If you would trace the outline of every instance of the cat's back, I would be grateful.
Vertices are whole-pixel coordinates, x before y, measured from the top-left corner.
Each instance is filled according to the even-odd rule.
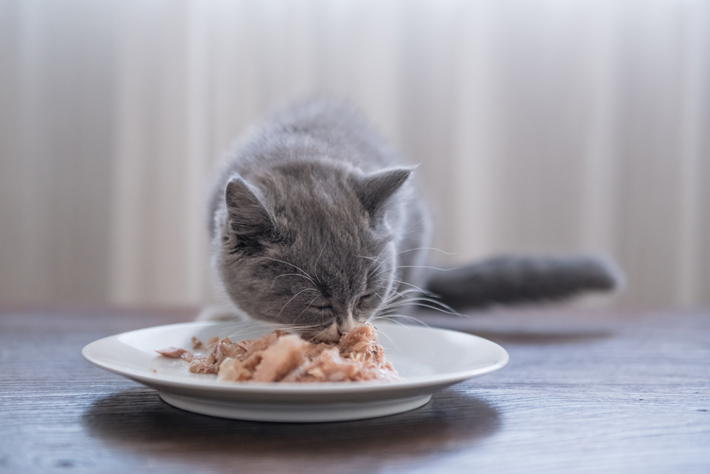
[[[238,145],[231,158],[234,163],[234,170],[242,174],[247,174],[256,169],[289,161],[312,160],[330,160],[349,164],[368,172],[397,164],[398,159],[370,124],[358,111],[342,102],[319,98],[296,103],[274,115],[251,133],[245,141]]]

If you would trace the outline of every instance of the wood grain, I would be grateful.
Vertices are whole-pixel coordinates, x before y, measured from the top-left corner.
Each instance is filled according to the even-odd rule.
[[[510,352],[511,362],[504,370],[442,391],[425,407],[405,414],[365,421],[306,425],[257,423],[218,419],[180,411],[160,401],[155,391],[95,368],[81,358],[80,349],[92,340],[126,330],[193,319],[195,311],[52,310],[0,312],[0,472],[230,472],[347,473],[374,472],[627,473],[710,473],[710,314],[706,312],[673,312],[605,313],[575,310],[499,312],[464,319],[422,315],[425,322],[477,333],[503,345]]]

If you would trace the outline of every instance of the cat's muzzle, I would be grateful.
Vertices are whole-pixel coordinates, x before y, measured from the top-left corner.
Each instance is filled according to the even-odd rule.
[[[337,319],[323,329],[308,332],[303,334],[304,337],[315,342],[322,342],[331,343],[338,342],[343,334],[347,333],[355,327],[357,323],[352,316],[352,314],[348,314],[347,319]]]

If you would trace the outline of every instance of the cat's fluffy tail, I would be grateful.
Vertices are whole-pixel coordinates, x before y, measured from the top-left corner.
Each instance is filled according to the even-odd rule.
[[[624,278],[620,269],[611,261],[595,256],[571,256],[528,257],[520,256],[498,256],[479,262],[443,271],[433,271],[429,274],[426,289],[440,298],[443,303],[455,309],[482,308],[498,304],[516,304],[564,299],[588,291],[607,291],[619,289],[624,283]]]

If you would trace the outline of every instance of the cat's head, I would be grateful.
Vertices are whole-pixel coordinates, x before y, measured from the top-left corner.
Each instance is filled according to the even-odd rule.
[[[216,217],[216,265],[226,291],[237,307],[256,319],[304,328],[302,333],[322,340],[335,340],[356,323],[366,320],[380,309],[395,289],[396,252],[391,220],[398,218],[392,210],[406,195],[401,188],[411,174],[412,168],[395,168],[369,174],[340,166],[298,162],[281,166],[261,175],[251,176],[249,182],[234,174],[224,188],[224,205]]]

